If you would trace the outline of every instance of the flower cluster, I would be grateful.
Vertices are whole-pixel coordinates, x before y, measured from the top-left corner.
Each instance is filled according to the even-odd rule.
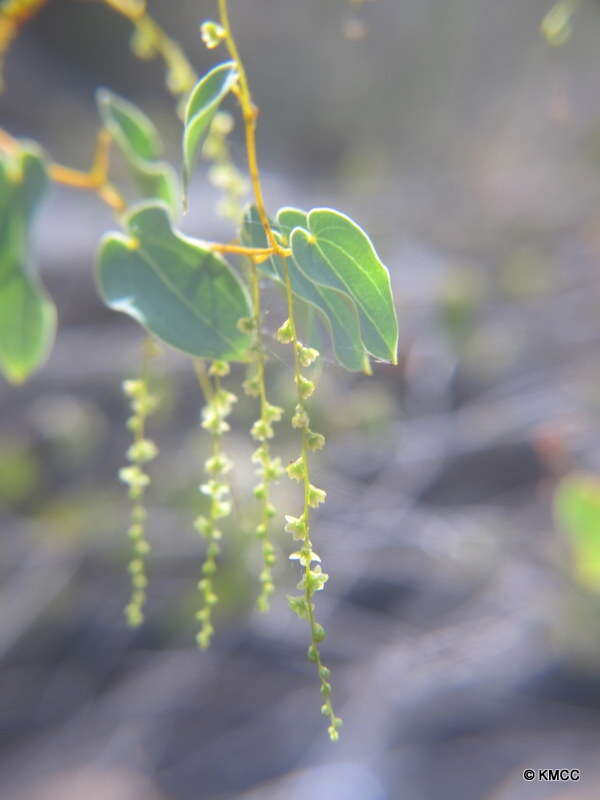
[[[129,465],[119,471],[120,480],[129,486],[129,495],[133,503],[131,511],[131,522],[128,533],[133,545],[133,554],[129,564],[132,584],[132,594],[125,611],[128,624],[135,627],[140,625],[144,619],[143,609],[146,598],[147,579],[145,558],[150,551],[150,545],[145,536],[145,522],[147,514],[143,501],[143,495],[150,482],[149,476],[144,469],[145,465],[157,456],[158,450],[154,442],[145,437],[145,426],[147,417],[157,409],[157,398],[150,393],[145,378],[136,380],[126,380],[123,384],[123,391],[130,401],[131,415],[126,423],[134,438],[127,454]]]
[[[269,441],[274,435],[273,423],[281,421],[283,409],[270,403],[267,398],[265,380],[265,357],[260,328],[260,306],[256,299],[258,295],[255,290],[254,319],[241,319],[238,325],[243,332],[254,333],[254,358],[249,364],[247,377],[243,384],[243,388],[246,394],[260,399],[260,417],[253,423],[250,434],[259,445],[252,455],[252,461],[256,466],[256,473],[260,482],[253,488],[254,495],[261,504],[261,518],[254,531],[262,546],[263,565],[260,575],[261,590],[257,600],[257,608],[261,611],[268,611],[270,603],[270,596],[274,593],[273,569],[276,559],[275,550],[269,536],[269,524],[276,514],[276,510],[270,499],[270,488],[272,483],[280,478],[284,472],[280,457],[272,458]],[[256,291],[258,278],[254,263],[251,269],[251,278]]]
[[[330,670],[322,663],[318,644],[325,639],[325,630],[315,619],[314,593],[323,589],[329,577],[321,568],[321,558],[314,549],[310,536],[310,510],[325,502],[326,492],[310,482],[309,471],[309,452],[322,449],[325,443],[324,435],[311,430],[309,415],[304,403],[315,391],[315,383],[302,374],[302,370],[312,365],[320,355],[316,349],[304,346],[297,338],[290,292],[288,290],[288,303],[290,316],[277,331],[277,338],[280,342],[293,345],[294,351],[294,378],[298,400],[292,420],[292,426],[302,432],[302,454],[287,466],[286,471],[289,478],[301,484],[304,490],[304,506],[302,514],[297,517],[286,515],[285,531],[292,534],[293,539],[299,542],[299,547],[288,558],[298,561],[303,571],[302,577],[296,587],[303,593],[298,596],[288,596],[288,605],[297,616],[310,624],[311,642],[308,649],[308,659],[316,665],[320,682],[320,688],[323,699],[321,711],[329,720],[328,732],[332,741],[338,741],[342,720],[334,714],[331,698]]]
[[[220,552],[220,543],[222,532],[219,527],[219,520],[230,515],[232,506],[230,486],[226,477],[232,467],[232,461],[222,452],[222,436],[230,429],[227,420],[237,399],[235,395],[222,388],[220,379],[229,373],[229,365],[222,361],[214,361],[207,374],[202,363],[197,365],[197,374],[206,399],[206,404],[202,411],[202,427],[212,435],[212,453],[205,461],[204,468],[208,480],[199,487],[201,493],[209,497],[209,507],[207,515],[199,515],[194,522],[194,526],[198,533],[205,538],[207,543],[205,559],[202,568],[202,577],[198,584],[202,599],[200,608],[196,616],[202,625],[196,639],[198,644],[203,650],[209,646],[214,630],[212,622],[212,611],[218,600],[214,587],[213,579],[217,569],[217,557]]]
[[[255,529],[256,535],[262,544],[263,567],[260,574],[261,591],[257,600],[257,608],[262,611],[267,611],[269,607],[269,599],[274,591],[272,568],[276,560],[274,548],[269,536],[269,523],[277,513],[270,499],[270,484],[282,476],[284,472],[280,457],[272,458],[268,441],[273,435],[272,423],[280,420],[284,409],[271,405],[265,400],[261,404],[261,417],[252,425],[251,434],[260,444],[252,456],[252,461],[256,466],[256,472],[259,478],[259,482],[254,488],[254,495],[262,504],[261,520]]]

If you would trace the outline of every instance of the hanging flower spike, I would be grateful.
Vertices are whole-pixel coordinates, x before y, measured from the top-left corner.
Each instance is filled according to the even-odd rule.
[[[212,621],[212,612],[219,599],[214,589],[213,578],[217,571],[217,558],[220,553],[220,543],[222,532],[216,522],[229,515],[232,509],[230,486],[226,478],[232,467],[232,462],[222,450],[222,435],[230,429],[225,419],[231,412],[233,405],[237,400],[236,396],[222,388],[220,380],[230,373],[229,363],[222,361],[213,361],[208,371],[202,361],[197,361],[196,366],[196,373],[205,398],[205,405],[201,413],[202,427],[211,434],[212,444],[212,453],[205,461],[204,468],[208,480],[199,487],[200,491],[209,498],[208,516],[199,515],[194,522],[194,528],[207,542],[205,558],[201,569],[203,578],[198,582],[198,588],[201,594],[201,604],[196,616],[201,626],[196,638],[200,648],[206,649],[210,643],[215,630]]]
[[[144,493],[150,482],[149,476],[142,467],[158,455],[158,449],[152,441],[145,437],[145,426],[147,417],[155,411],[157,406],[157,398],[150,394],[145,378],[134,380],[126,380],[123,384],[123,390],[130,402],[131,414],[127,426],[134,436],[134,440],[127,452],[127,457],[130,464],[119,471],[119,479],[129,486],[129,496],[132,500],[131,519],[128,535],[132,541],[133,553],[129,565],[132,587],[130,600],[124,612],[129,626],[136,627],[142,624],[144,617],[144,607],[146,599],[147,576],[145,559],[151,548],[145,536],[145,522],[147,514],[143,501]]]
[[[252,424],[250,435],[261,444],[253,454],[252,461],[257,465],[256,472],[260,482],[254,487],[254,496],[261,504],[261,518],[255,529],[255,534],[261,543],[263,564],[259,577],[261,588],[256,604],[259,611],[266,612],[270,606],[270,597],[274,592],[273,567],[276,561],[275,550],[269,536],[270,523],[277,512],[270,499],[271,484],[280,478],[284,472],[280,458],[271,458],[269,441],[274,435],[273,423],[279,422],[283,414],[283,409],[270,403],[267,398],[265,374],[265,354],[261,328],[261,316],[260,289],[256,261],[249,259],[249,269],[253,306],[253,319],[240,321],[240,326],[244,325],[254,333],[254,358],[249,366],[248,375],[243,385],[244,390],[248,395],[259,398],[260,406],[260,417]]]
[[[302,484],[304,489],[304,506],[302,514],[298,517],[286,515],[285,531],[292,533],[294,539],[301,541],[302,547],[289,557],[293,560],[297,560],[304,571],[297,588],[304,594],[299,597],[288,597],[288,603],[291,610],[309,623],[311,640],[308,650],[308,659],[316,665],[323,699],[322,712],[329,720],[328,733],[332,741],[338,741],[342,720],[335,715],[331,699],[330,671],[321,661],[319,645],[325,638],[325,631],[315,618],[314,593],[323,589],[328,577],[322,570],[319,556],[314,552],[310,534],[310,509],[316,507],[325,501],[327,493],[310,482],[309,469],[309,452],[321,449],[325,442],[324,436],[310,430],[310,419],[303,403],[313,395],[315,383],[302,374],[302,370],[315,362],[319,355],[316,349],[304,346],[298,339],[294,313],[294,301],[287,261],[284,261],[288,314],[288,318],[276,332],[277,340],[292,345],[294,357],[294,380],[298,401],[291,421],[292,427],[302,432],[302,448],[300,456],[286,467],[288,477]]]

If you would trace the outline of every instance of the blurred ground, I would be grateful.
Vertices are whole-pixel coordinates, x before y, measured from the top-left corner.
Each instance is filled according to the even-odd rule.
[[[53,189],[37,227],[37,255],[63,324],[49,364],[22,389],[0,388],[0,521],[2,528],[0,644],[0,797],[20,800],[297,800],[591,800],[600,794],[600,600],[575,585],[566,542],[552,517],[552,490],[559,475],[574,467],[600,471],[600,354],[599,298],[600,106],[599,65],[600,5],[583,1],[570,42],[552,50],[538,35],[539,22],[551,4],[542,0],[375,0],[357,10],[343,0],[232,2],[232,16],[261,111],[260,145],[269,206],[334,204],[366,225],[391,271],[401,319],[401,367],[377,367],[373,378],[351,376],[328,364],[313,406],[329,445],[314,467],[329,496],[314,532],[331,578],[318,608],[329,635],[322,649],[334,673],[335,701],[346,723],[338,746],[327,742],[313,672],[305,660],[306,632],[279,598],[268,617],[253,612],[257,564],[248,463],[252,402],[241,399],[228,450],[237,456],[237,510],[223,564],[218,634],[208,654],[192,647],[201,546],[191,528],[205,444],[198,425],[200,398],[186,364],[173,355],[156,362],[156,378],[165,401],[152,433],[162,450],[154,474],[149,532],[154,544],[148,624],[133,634],[121,621],[127,594],[127,504],[116,478],[127,444],[121,381],[136,371],[141,336],[132,323],[103,309],[96,296],[91,270],[96,241],[113,222],[95,199]],[[159,120],[175,160],[179,133],[158,66],[138,64],[127,51],[128,25],[97,4],[54,1],[18,42],[8,57],[1,125],[43,142],[56,159],[85,167],[96,127],[92,92],[101,83],[134,99]],[[200,72],[214,61],[198,42],[197,22],[216,13],[211,2],[155,2],[149,7],[184,44]],[[199,172],[185,229],[209,240],[230,234],[212,212],[215,196]],[[524,782],[524,768],[581,769],[579,783]],[[273,344],[271,376],[273,398],[290,405],[283,354]],[[295,570],[286,563],[287,540],[280,536],[279,597],[294,587]],[[299,506],[295,489],[282,483],[277,506],[290,514]],[[369,30],[358,42],[343,36],[363,25]],[[295,452],[293,437],[280,443],[284,458]]]

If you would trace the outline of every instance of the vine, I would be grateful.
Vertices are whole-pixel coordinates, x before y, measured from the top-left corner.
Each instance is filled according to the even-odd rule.
[[[272,501],[272,485],[285,473],[302,487],[301,514],[285,516],[284,528],[297,543],[289,558],[300,563],[299,595],[287,597],[290,609],[309,627],[308,658],[316,667],[329,736],[337,741],[342,720],[334,712],[329,669],[320,654],[326,631],[317,620],[316,595],[329,579],[314,548],[312,511],[325,501],[327,494],[310,480],[311,457],[325,445],[324,435],[311,429],[308,403],[315,390],[313,366],[321,354],[306,344],[301,319],[305,311],[319,316],[329,333],[333,356],[346,370],[371,374],[371,358],[396,364],[398,331],[389,275],[365,231],[346,215],[327,207],[306,211],[284,206],[272,218],[267,212],[256,146],[257,108],[254,103],[246,70],[233,34],[227,0],[218,0],[218,21],[205,21],[201,28],[202,40],[211,51],[224,44],[230,58],[199,79],[178,45],[149,17],[144,0],[101,0],[134,24],[133,49],[139,58],[161,57],[166,64],[168,89],[178,97],[183,124],[181,182],[172,167],[161,159],[161,140],[153,122],[134,104],[103,88],[96,95],[101,127],[91,168],[85,172],[51,162],[37,145],[0,134],[0,368],[14,384],[23,381],[49,357],[56,326],[56,310],[29,258],[28,237],[31,220],[49,180],[96,193],[115,213],[122,230],[106,234],[99,247],[96,271],[101,298],[111,308],[137,319],[149,336],[191,357],[204,400],[201,423],[212,448],[203,468],[207,477],[200,487],[209,505],[193,522],[206,544],[201,570],[198,645],[205,649],[214,635],[214,610],[218,601],[218,562],[222,539],[221,520],[232,513],[229,477],[233,465],[223,445],[236,397],[222,385],[233,361],[246,364],[243,391],[257,401],[257,415],[249,433],[257,446],[251,458],[259,481],[253,491],[259,505],[254,533],[263,551],[256,603],[265,612],[275,589],[275,507]],[[125,614],[133,626],[143,621],[150,547],[145,536],[145,495],[150,481],[144,467],[159,451],[146,434],[146,421],[157,405],[144,368],[141,377],[123,383],[131,408],[130,427],[134,439],[119,477],[128,485],[132,504],[130,524],[132,595]],[[290,346],[295,400],[289,418],[300,439],[299,456],[285,468],[271,449],[276,426],[287,412],[268,400],[263,285],[278,286],[287,308],[287,318],[275,333],[278,341]],[[180,234],[176,223],[201,156],[210,161],[209,180],[223,192],[218,210],[237,225],[237,234],[230,242],[209,242]],[[14,0],[0,6],[0,54],[4,53],[20,28],[44,3],[23,0],[20,18]],[[220,107],[231,96],[237,101],[243,119],[248,181],[233,162],[227,140],[234,118]],[[113,145],[122,152],[138,187],[140,201],[129,208],[110,176],[110,150]],[[254,204],[244,207],[242,200],[250,186]],[[2,22],[14,26],[2,39]]]

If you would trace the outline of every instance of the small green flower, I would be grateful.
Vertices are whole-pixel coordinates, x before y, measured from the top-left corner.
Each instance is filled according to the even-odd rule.
[[[243,382],[242,387],[244,392],[249,396],[254,397],[258,397],[260,394],[260,379],[258,375],[254,375],[249,377]]]
[[[210,475],[223,475],[229,472],[233,468],[233,463],[226,455],[219,453],[208,458],[205,462],[205,471]]]
[[[215,376],[224,377],[230,374],[230,365],[226,361],[218,360],[214,360],[209,369],[209,374]]]
[[[291,322],[288,318],[279,328],[276,332],[276,337],[279,342],[284,344],[288,344],[292,342],[294,334],[293,331],[293,327]]]
[[[127,452],[127,456],[130,461],[141,463],[149,462],[155,458],[158,453],[158,449],[154,443],[148,439],[140,439],[131,445]]]
[[[283,410],[281,407],[273,405],[266,403],[263,412],[263,418],[268,422],[277,422],[281,420],[283,414]]]
[[[305,546],[300,550],[290,554],[289,559],[292,560],[298,560],[303,567],[310,566],[313,561],[321,563],[321,558],[312,550],[310,546]]]
[[[286,471],[289,478],[300,482],[304,481],[306,473],[305,468],[304,458],[301,456],[286,467]]]
[[[309,505],[313,508],[326,501],[326,492],[310,483],[308,491],[307,500]]]
[[[319,351],[313,348],[306,347],[299,342],[297,342],[296,348],[300,365],[304,368],[308,367],[314,363],[319,356]]]
[[[278,457],[271,460],[263,466],[262,473],[265,482],[271,482],[277,480],[282,476],[284,471],[282,466],[281,459]]]
[[[251,434],[254,439],[258,441],[264,441],[273,437],[274,433],[272,426],[270,423],[263,419],[259,419],[252,425]]]
[[[137,464],[120,469],[119,473],[119,477],[122,482],[129,485],[133,489],[144,489],[150,482],[149,476],[144,473]]]
[[[305,620],[309,619],[309,611],[306,599],[304,596],[289,596],[288,594],[287,599],[288,605],[291,611],[296,614],[299,618]]]
[[[261,482],[254,487],[253,492],[256,499],[261,500],[266,499],[266,488],[265,484]]]
[[[307,428],[310,422],[309,417],[304,407],[299,404],[296,406],[294,415],[292,418],[292,426],[295,428],[302,429]]]
[[[324,447],[325,443],[325,437],[321,434],[307,429],[306,434],[306,441],[308,448],[312,451],[316,451],[320,450]]]
[[[300,517],[296,517],[289,515],[285,515],[286,524],[284,528],[285,532],[292,533],[294,539],[301,540],[305,538],[307,531],[306,519],[304,513]]]
[[[307,400],[313,393],[315,389],[315,384],[310,380],[299,374],[294,378],[298,388],[298,392],[302,400]]]
[[[221,25],[213,21],[204,21],[200,27],[202,40],[208,49],[214,49],[222,42],[225,37],[225,32]]]

